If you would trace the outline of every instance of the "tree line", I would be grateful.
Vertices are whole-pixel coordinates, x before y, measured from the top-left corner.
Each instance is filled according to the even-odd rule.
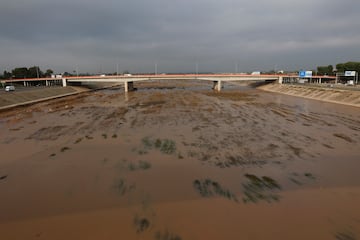
[[[324,66],[318,66],[317,69],[317,75],[334,75],[337,73],[343,73],[346,71],[355,71],[359,73],[360,71],[360,62],[345,62],[347,63],[342,63],[336,64],[336,69],[334,69],[332,65]]]
[[[29,68],[25,67],[21,67],[15,68],[9,72],[8,71],[4,71],[2,76],[0,76],[3,79],[11,79],[30,78],[34,78],[49,77],[53,74],[53,70],[49,69],[48,69],[44,72],[41,70],[39,66],[34,66]]]
[[[15,68],[9,72],[4,70],[3,75],[0,75],[1,80],[2,79],[13,79],[30,78],[34,78],[49,77],[53,74],[53,70],[52,69],[48,69],[44,72],[41,70],[39,66],[34,66],[29,68],[25,67],[21,67]],[[350,61],[350,62],[336,64],[336,68],[334,69],[333,65],[323,66],[318,66],[317,69],[316,74],[319,75],[330,75],[328,76],[334,75],[337,73],[343,73],[346,71],[355,71],[359,73],[360,73],[360,62],[354,62]],[[72,76],[72,74],[66,72],[62,75],[67,76]]]

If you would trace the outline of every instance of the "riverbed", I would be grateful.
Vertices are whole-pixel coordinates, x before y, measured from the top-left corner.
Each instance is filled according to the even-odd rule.
[[[263,91],[244,85],[227,84],[221,92],[212,92],[210,84],[180,81],[138,83],[137,91],[125,93],[122,86],[49,101],[0,113],[0,239],[157,239],[162,240],[203,239],[360,239],[360,161],[360,108],[310,100]]]

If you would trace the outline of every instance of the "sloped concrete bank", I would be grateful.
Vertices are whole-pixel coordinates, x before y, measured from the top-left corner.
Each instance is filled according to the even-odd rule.
[[[4,110],[20,106],[23,106],[56,98],[64,97],[72,95],[81,93],[89,90],[85,88],[75,87],[56,87],[52,88],[47,88],[35,89],[26,91],[16,92],[1,93],[0,98],[0,110]]]
[[[307,86],[292,85],[278,84],[270,84],[257,87],[260,89],[266,91],[280,93],[288,95],[300,97],[317,100],[334,103],[342,104],[351,106],[360,107],[360,91],[352,90],[345,90],[326,88]]]

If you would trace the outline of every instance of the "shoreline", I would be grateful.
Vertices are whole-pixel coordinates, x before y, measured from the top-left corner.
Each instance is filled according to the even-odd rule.
[[[54,99],[66,97],[83,93],[93,91],[114,87],[114,86],[101,87],[97,88],[92,88],[72,86],[67,87],[51,88],[45,89],[49,92],[43,94],[44,89],[38,89],[30,90],[27,92],[20,92],[6,93],[6,95],[12,94],[11,98],[4,97],[0,94],[0,111],[4,111],[18,107],[21,107]],[[2,102],[8,102],[11,104],[5,104]],[[29,96],[24,97],[25,94]]]
[[[292,96],[321,101],[326,102],[339,104],[356,107],[360,107],[360,91],[356,91],[340,89],[333,89],[316,86],[315,88],[314,86],[279,84],[268,84],[256,88],[265,91],[279,93]]]

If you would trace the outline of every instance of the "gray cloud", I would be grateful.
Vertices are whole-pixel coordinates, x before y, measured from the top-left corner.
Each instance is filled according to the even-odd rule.
[[[110,0],[99,1],[89,0],[64,0],[60,1],[46,0],[3,0],[0,4],[0,70],[10,70],[17,66],[39,65],[42,69],[51,68],[59,72],[73,70],[77,67],[81,72],[114,72],[118,63],[121,70],[128,70],[136,72],[152,72],[156,62],[160,71],[167,72],[194,71],[196,62],[201,71],[227,72],[235,70],[235,65],[239,66],[239,71],[249,71],[256,70],[313,68],[318,65],[334,64],[349,60],[360,61],[360,2],[356,0],[319,0],[315,1],[305,0],[259,0],[255,1],[227,0],[220,1],[210,0],[146,0],[124,0],[120,1]]]

